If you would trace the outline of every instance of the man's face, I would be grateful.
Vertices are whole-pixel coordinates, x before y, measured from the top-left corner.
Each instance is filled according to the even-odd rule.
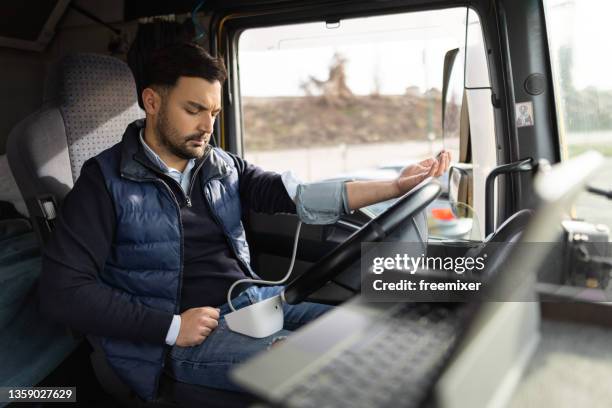
[[[221,102],[221,84],[217,81],[211,82],[197,77],[180,77],[175,87],[161,94],[161,105],[155,121],[156,130],[161,143],[170,153],[182,159],[202,158],[212,133],[214,122],[220,110]]]

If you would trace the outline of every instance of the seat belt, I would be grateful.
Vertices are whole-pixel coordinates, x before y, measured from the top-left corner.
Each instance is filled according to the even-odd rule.
[[[50,194],[46,194],[42,195],[39,195],[34,198],[35,203],[34,207],[37,213],[33,214],[42,238],[43,242],[46,242],[54,228],[58,213],[57,208],[57,202],[54,196]]]

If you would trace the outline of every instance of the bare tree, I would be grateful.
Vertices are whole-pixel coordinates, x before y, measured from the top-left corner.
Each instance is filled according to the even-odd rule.
[[[311,76],[305,81],[300,84],[300,88],[309,96],[320,95],[324,103],[335,106],[342,105],[353,99],[354,95],[346,83],[346,78],[345,67],[347,59],[338,53],[335,53],[329,68],[329,75],[327,80],[320,80],[313,76]]]
[[[376,98],[381,96],[381,86],[382,86],[381,82],[380,67],[380,58],[378,55],[374,66],[372,81],[373,79],[373,87],[371,92],[371,96]]]

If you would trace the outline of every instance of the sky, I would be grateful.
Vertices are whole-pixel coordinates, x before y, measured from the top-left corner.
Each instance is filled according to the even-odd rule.
[[[312,76],[320,80],[327,80],[329,64],[337,51],[347,58],[346,72],[348,85],[354,93],[365,95],[372,93],[378,82],[381,94],[403,94],[408,86],[416,86],[422,91],[432,87],[441,88],[443,55],[450,49],[461,46],[465,39],[465,8],[450,9],[344,20],[336,27],[328,27],[322,22],[276,27],[251,29],[244,32],[239,40],[239,55],[242,96],[289,96],[304,95],[299,84]],[[580,89],[589,86],[612,90],[612,55],[608,41],[612,36],[612,25],[609,21],[612,11],[612,0],[545,0],[550,41],[554,50],[563,45],[570,46],[574,51],[573,83]],[[470,30],[469,43],[477,41],[476,30]],[[469,27],[477,27],[473,16]]]
[[[355,94],[370,94],[374,89],[377,78],[382,94],[403,94],[408,86],[418,86],[422,90],[433,87],[440,87],[442,75],[442,63],[445,51],[459,46],[465,35],[465,8],[441,11],[414,13],[390,16],[342,20],[338,28],[328,28],[324,22],[248,30],[240,37],[239,50],[241,89],[243,96],[282,96],[303,95],[299,85],[311,76],[321,80],[327,79],[333,55],[338,52],[347,58],[346,72],[348,85]]]

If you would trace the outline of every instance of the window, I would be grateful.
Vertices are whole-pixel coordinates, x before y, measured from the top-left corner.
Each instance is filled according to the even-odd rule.
[[[612,27],[609,22],[609,17],[612,12],[612,4],[606,0],[545,0],[545,7],[559,125],[559,131],[563,150],[562,157],[571,158],[587,150],[595,149],[607,157],[612,157],[612,56],[609,52],[609,40],[612,36]],[[608,200],[584,192],[578,199],[576,205],[576,216],[590,222],[599,223],[612,227],[612,211]],[[593,181],[593,185],[608,189],[612,178],[612,167],[609,159],[606,169]]]
[[[241,94],[243,149],[246,159],[267,169],[281,172],[291,170],[303,181],[339,179],[376,180],[396,177],[403,167],[437,153],[442,147],[450,150],[455,161],[461,157],[459,136],[461,106],[467,81],[484,76],[488,85],[486,59],[470,58],[485,66],[475,71],[464,63],[474,51],[465,51],[465,43],[483,46],[482,35],[476,14],[463,8],[346,19],[333,23],[319,22],[247,29],[240,36],[238,46],[239,80]],[[429,207],[430,234],[447,238],[472,238],[482,236],[476,214],[484,211],[484,191],[476,190],[482,196],[475,200],[475,211],[459,218],[452,212],[447,198],[443,196]],[[462,51],[452,74],[459,85],[446,107],[455,123],[447,126],[449,132],[443,132],[442,115],[443,68],[446,53],[454,48]],[[466,90],[470,111],[478,109],[478,97]],[[494,153],[494,130],[487,129],[490,143],[478,144]],[[389,202],[367,207],[372,216],[389,206]],[[471,164],[478,160],[475,153],[466,155]],[[484,89],[483,95],[490,105],[490,90]],[[447,177],[442,177],[441,181],[446,191]],[[469,20],[469,28],[466,36],[466,24]]]

